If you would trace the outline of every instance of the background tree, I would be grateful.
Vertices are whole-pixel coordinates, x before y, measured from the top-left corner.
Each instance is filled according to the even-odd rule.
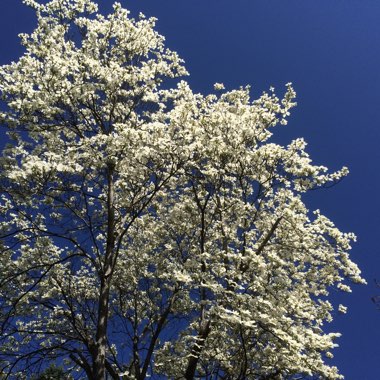
[[[251,102],[248,87],[226,92],[221,84],[215,85],[216,95],[195,95],[184,81],[172,89],[162,81],[187,74],[178,55],[164,48],[163,39],[154,29],[155,19],[134,19],[116,2],[113,13],[105,17],[98,13],[96,4],[88,0],[53,0],[44,5],[32,0],[23,1],[35,9],[39,23],[33,34],[20,36],[27,52],[16,62],[0,68],[0,90],[5,109],[1,114],[2,124],[8,128],[9,143],[1,159],[1,224],[0,309],[1,321],[0,364],[9,378],[25,378],[47,361],[64,360],[67,369],[90,379],[143,379],[154,375],[166,378],[290,379],[300,375],[339,379],[338,370],[326,363],[338,333],[323,333],[322,324],[333,317],[333,307],[326,298],[330,286],[349,291],[346,281],[362,282],[358,268],[347,257],[353,235],[340,232],[331,222],[317,211],[310,215],[301,198],[306,191],[337,182],[347,173],[347,168],[329,175],[325,167],[312,165],[301,138],[284,147],[270,142],[272,126],[285,124],[296,95],[289,84],[282,101],[272,91]]]
[[[31,380],[72,380],[71,376],[67,374],[63,368],[52,364],[41,373],[40,375],[31,377]]]

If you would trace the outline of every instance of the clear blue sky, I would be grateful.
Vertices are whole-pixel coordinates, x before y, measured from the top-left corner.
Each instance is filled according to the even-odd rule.
[[[358,234],[358,243],[354,245],[352,256],[361,268],[369,285],[352,288],[354,293],[347,295],[333,294],[334,301],[344,303],[350,308],[347,316],[339,316],[325,329],[343,332],[333,361],[348,380],[375,380],[379,378],[380,364],[380,313],[369,299],[380,292],[374,285],[374,279],[380,279],[380,178],[379,174],[380,154],[380,0],[187,0],[120,0],[136,16],[140,10],[147,15],[158,17],[158,30],[166,36],[168,46],[182,56],[191,75],[188,79],[195,91],[206,93],[211,91],[214,82],[223,82],[228,89],[251,83],[254,98],[272,85],[282,92],[286,82],[292,82],[298,94],[298,107],[294,110],[287,127],[278,127],[278,141],[285,143],[302,135],[309,144],[309,152],[315,163],[337,169],[346,164],[351,172],[348,178],[332,189],[314,192],[307,198],[310,209],[318,208],[335,222],[340,229]],[[17,39],[17,33],[31,31],[35,23],[32,12],[21,4],[21,0],[0,0],[0,64],[16,59],[22,52]],[[99,0],[103,10],[110,9],[111,0]]]

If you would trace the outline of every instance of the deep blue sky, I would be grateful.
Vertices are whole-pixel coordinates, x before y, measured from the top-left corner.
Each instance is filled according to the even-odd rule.
[[[309,144],[309,152],[315,163],[337,169],[346,164],[351,172],[348,178],[332,189],[314,192],[308,198],[310,209],[318,208],[335,222],[340,229],[358,234],[358,243],[353,246],[352,257],[359,265],[368,282],[367,286],[354,287],[351,295],[334,294],[334,299],[347,305],[350,312],[345,316],[338,316],[328,329],[342,332],[343,336],[339,341],[340,347],[335,350],[334,362],[348,380],[375,380],[379,378],[380,336],[380,313],[369,299],[380,292],[374,285],[374,279],[380,279],[379,225],[380,219],[380,179],[379,174],[380,150],[380,0],[197,0],[120,0],[136,16],[140,10],[147,15],[158,17],[158,30],[166,36],[167,46],[177,51],[184,60],[191,75],[188,79],[195,91],[206,93],[212,91],[213,82],[223,82],[228,89],[248,84],[252,85],[253,96],[257,97],[272,85],[282,93],[286,82],[293,82],[298,95],[298,107],[294,110],[287,126],[278,128],[278,137],[284,144],[297,137],[304,137]],[[22,53],[16,34],[31,31],[35,23],[33,13],[18,0],[0,0],[0,65],[15,59]],[[102,9],[110,9],[111,0],[99,0]]]

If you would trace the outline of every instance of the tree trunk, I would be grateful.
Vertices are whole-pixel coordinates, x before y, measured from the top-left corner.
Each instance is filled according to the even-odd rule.
[[[98,314],[95,348],[95,357],[93,358],[94,374],[96,380],[104,380],[106,375],[106,361],[107,339],[107,334],[109,307],[109,300],[110,288],[114,264],[115,230],[114,190],[114,181],[113,177],[114,171],[114,165],[109,163],[107,174],[108,189],[107,200],[107,237],[104,262],[104,266],[100,273],[100,280],[101,284],[99,297]]]
[[[211,330],[210,321],[207,321],[201,328],[198,334],[197,344],[195,344],[191,352],[191,356],[189,359],[185,374],[185,380],[193,380],[195,375],[198,362],[205,342]]]
[[[96,335],[96,342],[94,362],[94,373],[95,379],[100,380],[105,379],[106,370],[105,363],[106,354],[107,336],[108,312],[109,286],[109,281],[107,278],[101,286],[98,313],[98,323]]]

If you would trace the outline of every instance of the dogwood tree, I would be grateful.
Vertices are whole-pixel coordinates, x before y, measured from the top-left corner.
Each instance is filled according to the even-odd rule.
[[[305,150],[306,142],[298,138],[285,147],[271,142],[272,126],[285,123],[296,97],[290,83],[281,101],[272,90],[253,101],[248,87],[226,92],[222,84],[216,84],[214,95],[194,94],[184,80],[171,89],[164,81],[187,74],[180,57],[164,47],[164,39],[154,30],[155,19],[142,16],[134,20],[118,2],[109,16],[99,15],[96,4],[89,0],[53,0],[44,4],[31,0],[23,1],[37,12],[38,25],[33,33],[20,35],[26,53],[17,61],[0,68],[1,124],[6,127],[9,141],[1,157],[0,192],[1,263],[0,268],[0,366],[5,378],[23,379],[44,370],[52,361],[62,366],[76,379],[144,379],[148,377],[175,379],[244,379],[341,378],[337,369],[327,362],[339,333],[325,333],[321,326],[334,316],[334,307],[327,298],[330,287],[350,292],[349,281],[363,283],[358,268],[347,256],[354,234],[340,232],[320,211],[309,212],[301,197],[306,191],[339,181],[348,169],[328,174],[326,167],[313,165]]]

